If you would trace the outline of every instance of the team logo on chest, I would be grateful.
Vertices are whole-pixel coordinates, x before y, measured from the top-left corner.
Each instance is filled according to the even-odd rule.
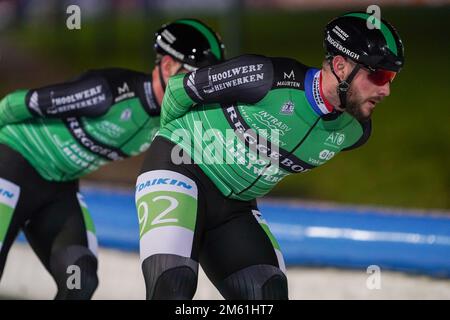
[[[127,121],[131,118],[132,112],[130,108],[128,108],[124,110],[123,111],[121,114],[120,119],[122,121]]]
[[[295,105],[294,104],[292,101],[289,101],[287,102],[281,106],[280,113],[280,114],[285,115],[291,115],[293,114]]]

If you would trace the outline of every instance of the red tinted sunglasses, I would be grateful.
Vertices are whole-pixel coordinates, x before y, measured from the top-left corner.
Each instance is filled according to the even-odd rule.
[[[385,85],[388,82],[392,82],[394,79],[397,73],[396,72],[380,69],[374,71],[370,71],[368,77],[370,81],[379,86]]]

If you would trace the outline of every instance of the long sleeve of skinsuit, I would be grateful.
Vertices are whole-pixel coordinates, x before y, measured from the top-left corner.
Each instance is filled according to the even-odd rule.
[[[207,104],[218,103],[223,104],[235,102],[239,102],[249,104],[255,103],[262,99],[271,89],[273,82],[273,67],[271,59],[267,57],[256,55],[244,55],[213,66],[206,67],[187,74],[178,75],[171,78],[168,83],[163,101],[161,113],[161,125],[163,126],[169,122],[183,116],[190,108],[196,104]]]

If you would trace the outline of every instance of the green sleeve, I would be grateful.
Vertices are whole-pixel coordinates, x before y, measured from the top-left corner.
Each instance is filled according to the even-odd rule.
[[[184,87],[184,80],[185,74],[181,74],[172,77],[169,79],[164,96],[161,108],[161,127],[165,126],[167,123],[180,117],[187,113],[188,111],[194,103],[194,102],[188,95]]]
[[[33,117],[26,105],[25,98],[28,90],[20,90],[9,94],[0,101],[0,127],[9,124],[22,121]]]

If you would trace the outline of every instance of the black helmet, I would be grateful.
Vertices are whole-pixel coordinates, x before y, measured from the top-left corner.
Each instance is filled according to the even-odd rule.
[[[379,29],[375,28],[370,29],[367,24],[367,20],[376,19],[373,15],[363,12],[351,12],[336,18],[331,21],[326,25],[325,29],[324,48],[329,56],[342,55],[372,70],[382,69],[399,72],[404,63],[404,50],[403,45],[398,33],[393,26],[383,19],[379,22]]]
[[[181,62],[186,69],[192,71],[198,68],[210,65],[224,60],[224,46],[219,37],[214,31],[203,23],[195,19],[181,19],[162,26],[155,34],[156,37],[154,47],[157,54],[168,55]]]

